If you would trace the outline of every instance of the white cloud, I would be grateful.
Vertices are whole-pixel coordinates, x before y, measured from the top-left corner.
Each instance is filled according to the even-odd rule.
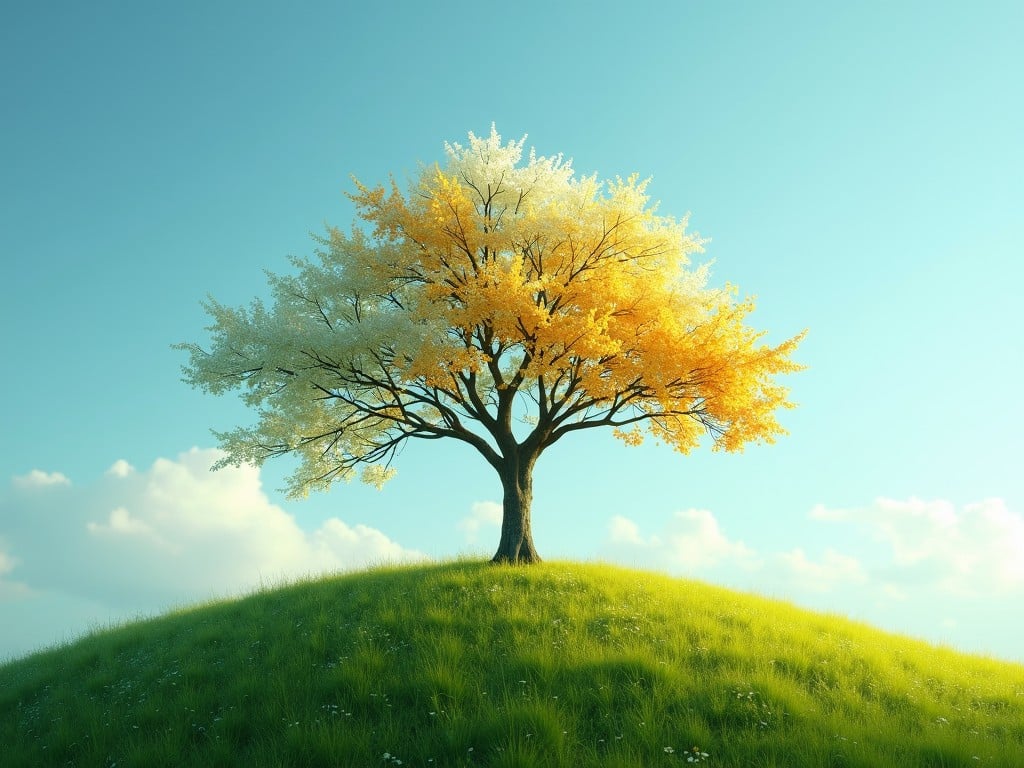
[[[90,522],[86,527],[92,535],[104,538],[129,561],[144,551],[151,567],[161,565],[171,581],[180,581],[182,560],[190,563],[189,570],[201,574],[195,585],[213,583],[233,590],[252,584],[258,576],[287,577],[330,570],[349,569],[377,562],[417,559],[423,554],[402,547],[377,530],[364,525],[351,526],[337,518],[329,518],[316,531],[306,532],[286,511],[271,503],[262,490],[258,468],[246,466],[209,471],[220,454],[216,451],[195,449],[172,460],[160,458],[139,478],[121,478],[119,484],[130,492],[124,502],[110,513],[105,522]]]
[[[876,543],[882,545],[887,567],[897,584],[931,584],[950,594],[982,595],[1024,592],[1024,517],[1010,510],[1002,499],[992,499],[965,505],[961,508],[946,500],[927,501],[914,498],[904,501],[880,498],[867,508],[849,510],[827,508],[820,505],[812,510],[810,518],[865,533]]]
[[[133,466],[123,459],[118,459],[107,471],[107,475],[124,478],[135,472],[135,468]]]
[[[755,589],[776,594],[818,595],[854,585],[863,585],[869,577],[858,558],[828,548],[816,559],[799,546],[788,551],[763,552],[727,535],[714,515],[709,510],[689,509],[673,513],[657,533],[644,534],[636,521],[621,515],[613,516],[609,522],[606,556],[643,567],[659,568],[670,572],[695,576],[746,589]]]
[[[37,469],[32,469],[28,474],[20,476],[14,476],[13,481],[14,486],[21,489],[40,488],[51,486],[70,486],[70,481],[66,476],[59,472],[52,472],[48,473]]]
[[[620,515],[615,515],[611,520],[609,526],[609,536],[612,543],[622,543],[641,546],[646,545],[640,534],[639,527],[633,520]],[[655,536],[651,543],[655,547],[658,543]]]
[[[754,552],[741,541],[732,541],[724,535],[712,513],[706,510],[689,509],[684,511],[677,511],[668,536],[668,541],[676,559],[697,569],[715,566],[724,562],[731,562],[746,568],[753,563],[755,557]]]
[[[7,575],[13,572],[19,563],[10,553],[5,550],[3,541],[0,541],[0,613],[4,603],[23,598],[30,593],[27,587],[19,582],[8,579]],[[4,623],[6,633],[8,624]]]
[[[839,585],[854,583],[865,583],[868,577],[861,563],[856,558],[828,549],[824,552],[821,560],[816,562],[807,557],[803,549],[798,547],[789,552],[780,553],[774,556],[783,573],[795,580],[805,589],[815,592],[827,592]]]
[[[1017,612],[1008,609],[1024,595],[1024,518],[997,498],[960,506],[948,501],[911,500],[879,499],[863,509],[839,509],[818,505],[809,514],[812,526],[786,527],[794,539],[789,549],[755,548],[729,537],[710,511],[694,510],[672,514],[655,534],[645,533],[635,520],[617,515],[609,521],[606,555],[609,559],[698,577],[713,582],[796,601],[814,609],[837,612],[896,631],[1020,660],[1020,636],[1024,626]],[[815,552],[807,547],[814,541],[842,542],[839,546]]]
[[[823,593],[857,584],[885,602],[923,599],[922,594],[973,597],[1024,595],[1024,517],[1010,510],[1000,498],[959,506],[949,501],[912,499],[903,501],[881,498],[863,509],[840,509],[817,505],[808,517],[823,526],[819,531],[808,531],[804,540],[827,538],[844,542],[845,553],[831,547],[812,557],[801,545],[786,551],[760,551],[727,536],[711,512],[692,509],[674,513],[658,533],[645,535],[635,521],[619,515],[610,520],[608,540],[612,553],[641,564],[648,562],[672,571],[702,575],[715,570],[730,577],[731,583],[743,583],[736,573],[758,573],[757,587]]]
[[[118,507],[111,511],[107,523],[101,523],[90,520],[86,525],[86,529],[92,534],[98,536],[137,536],[148,540],[168,551],[175,551],[174,547],[166,541],[147,523],[131,515],[128,510],[123,507]]]
[[[261,488],[259,470],[253,467],[227,468],[212,473],[209,468],[221,456],[217,451],[193,449],[173,459],[158,459],[147,470],[137,471],[123,461],[116,462],[95,484],[56,495],[24,492],[42,485],[67,484],[57,472],[28,474],[10,498],[0,498],[0,588],[12,570],[24,588],[39,596],[62,595],[87,604],[106,606],[112,613],[156,612],[170,605],[247,591],[265,582],[362,567],[370,564],[422,559],[422,553],[406,548],[375,528],[330,517],[313,530],[302,529],[293,516],[270,501]],[[4,604],[0,602],[0,625],[5,625]],[[0,596],[11,592],[14,582],[7,582]]]
[[[481,529],[486,526],[501,526],[503,511],[502,504],[491,501],[482,501],[473,503],[470,515],[460,520],[456,527],[465,534],[467,543],[476,543]]]
[[[360,524],[351,527],[336,517],[327,520],[313,536],[313,540],[325,563],[347,563],[366,564],[376,562],[406,561],[425,558],[423,554],[405,548],[390,539],[379,530]]]
[[[609,524],[609,546],[613,554],[619,554],[638,564],[649,563],[669,570],[696,573],[726,566],[747,570],[758,565],[756,553],[741,541],[734,541],[725,536],[713,514],[706,510],[688,509],[675,512],[658,534],[642,535],[639,525],[631,519],[620,515],[613,516]]]

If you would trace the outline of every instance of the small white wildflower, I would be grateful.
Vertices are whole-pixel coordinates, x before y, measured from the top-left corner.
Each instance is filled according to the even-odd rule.
[[[662,749],[665,753],[670,754],[674,753],[674,748],[670,746],[666,746]]]

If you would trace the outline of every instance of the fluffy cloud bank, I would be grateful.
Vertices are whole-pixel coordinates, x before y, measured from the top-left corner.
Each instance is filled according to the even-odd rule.
[[[927,501],[914,498],[904,501],[880,498],[867,508],[848,510],[816,506],[809,515],[812,520],[835,525],[866,535],[880,545],[893,586],[928,583],[945,593],[966,596],[986,596],[994,594],[1024,594],[1024,516],[1011,511],[1001,499],[991,499],[966,505],[961,509],[946,500]]]
[[[614,516],[609,523],[606,553],[610,558],[638,565],[721,582],[734,586],[787,593],[822,593],[841,585],[862,583],[865,577],[860,563],[855,559],[828,549],[815,561],[800,547],[780,552],[761,552],[741,540],[730,538],[710,510],[688,509],[675,512],[656,533],[644,534],[636,522],[623,516]]]
[[[654,532],[645,533],[635,520],[617,515],[609,521],[605,557],[793,600],[814,608],[835,611],[891,629],[1020,660],[1024,622],[1012,608],[1024,595],[1024,516],[1009,509],[1001,499],[991,499],[958,507],[949,501],[895,500],[881,498],[862,508],[840,509],[816,506],[793,532],[793,549],[756,548],[729,536],[711,512],[692,509],[674,513]],[[813,542],[828,544],[814,548]]]
[[[376,529],[330,517],[314,531],[304,530],[288,512],[270,502],[261,487],[258,468],[246,467],[209,471],[219,456],[218,451],[194,449],[173,459],[159,459],[142,472],[122,460],[115,462],[97,483],[79,489],[60,473],[35,470],[12,481],[11,492],[0,498],[0,624],[6,624],[2,615],[14,605],[50,594],[110,607],[111,616],[123,612],[153,612],[167,605],[247,590],[282,579],[361,567],[373,563],[421,559],[422,553],[405,548]]]
[[[911,499],[903,501],[881,498],[864,508],[836,509],[818,505],[807,516],[817,530],[802,530],[800,537],[844,542],[856,555],[826,548],[815,560],[801,546],[787,551],[758,551],[739,540],[729,538],[711,512],[691,509],[674,513],[657,533],[643,534],[635,521],[618,515],[611,519],[608,528],[608,550],[619,559],[650,563],[667,570],[696,575],[727,571],[733,574],[752,573],[772,584],[792,582],[807,590],[824,592],[841,585],[873,585],[890,597],[905,595],[917,588],[958,597],[990,597],[994,595],[1024,595],[1024,516],[1010,510],[1001,499],[991,499],[958,507],[949,501]]]
[[[652,558],[664,567],[680,566],[693,573],[725,566],[747,570],[758,567],[757,556],[743,541],[732,541],[725,536],[713,514],[706,510],[690,509],[675,512],[661,532],[647,536],[642,534],[638,525],[632,519],[619,515],[613,517],[609,525],[609,537],[613,545],[618,545],[638,556],[641,561]]]

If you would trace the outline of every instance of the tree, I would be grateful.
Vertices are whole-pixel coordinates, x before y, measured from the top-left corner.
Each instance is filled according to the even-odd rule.
[[[686,454],[708,433],[715,449],[734,451],[751,442],[771,442],[784,431],[775,418],[776,409],[794,407],[772,377],[801,367],[789,359],[802,334],[774,347],[758,344],[762,336],[743,324],[754,302],[736,299],[735,288],[707,288],[707,266],[690,269],[688,255],[701,251],[702,240],[686,232],[686,221],[656,215],[637,176],[599,184],[595,176],[578,178],[563,156],[522,158],[523,140],[503,144],[493,127],[487,139],[469,134],[469,145],[446,144],[447,166],[426,167],[405,194],[395,184],[370,188],[358,183],[351,197],[367,229],[356,227],[348,234],[331,227],[313,259],[293,259],[294,274],[268,276],[275,304],[234,309],[208,299],[213,346],[177,345],[191,353],[184,380],[215,395],[234,389],[259,413],[256,425],[216,434],[226,454],[218,466],[263,462],[270,457],[294,453],[301,461],[289,481],[289,492],[298,496],[361,472],[363,480],[380,485],[393,474],[392,459],[406,440],[452,438],[473,447],[498,474],[503,490],[503,523],[494,562],[538,562],[531,531],[532,473],[541,454],[562,438],[589,428],[610,427],[629,446],[642,442],[641,429]]]

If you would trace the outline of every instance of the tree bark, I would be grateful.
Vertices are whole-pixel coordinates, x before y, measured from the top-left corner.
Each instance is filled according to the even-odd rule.
[[[521,457],[513,453],[506,460],[499,472],[503,487],[503,516],[500,541],[496,552],[491,562],[524,564],[535,563],[542,561],[533,544],[531,523],[532,487],[532,472],[536,457]]]

